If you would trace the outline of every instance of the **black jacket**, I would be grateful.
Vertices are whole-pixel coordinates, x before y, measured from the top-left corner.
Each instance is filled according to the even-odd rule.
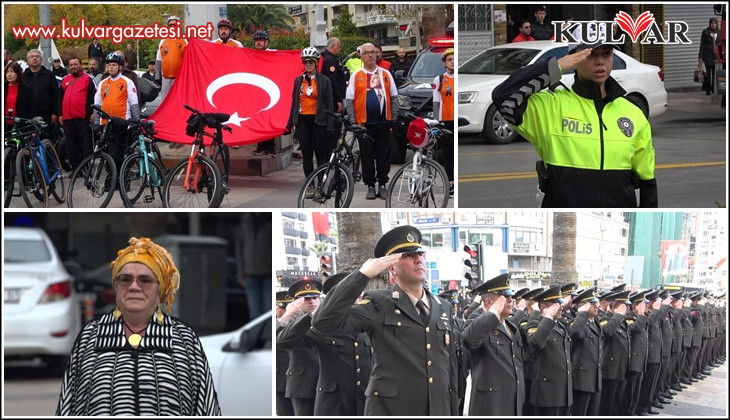
[[[343,102],[343,108],[347,81],[341,64],[336,56],[328,50],[324,50],[322,54],[323,61],[322,62],[321,74],[329,78],[332,86],[333,102],[335,105],[339,102]]]
[[[573,389],[576,390],[593,393],[601,391],[602,381],[602,371],[601,364],[603,360],[603,336],[602,331],[597,319],[590,321],[587,312],[578,312],[574,319],[569,323],[569,330],[572,341],[571,356],[573,367],[572,373]]]
[[[89,58],[94,57],[103,58],[103,51],[100,43],[95,46],[92,41],[88,48],[88,56]]]
[[[715,37],[713,40],[713,31],[709,27],[702,30],[699,51],[699,58],[703,59],[706,66],[714,65],[715,57],[714,51],[715,43],[719,38],[719,33],[714,33]]]
[[[59,92],[58,83],[52,72],[41,65],[40,71],[33,73],[29,67],[24,71],[23,78],[25,84],[31,88],[33,92],[33,101],[36,115],[41,116],[47,123],[51,124],[51,115],[61,115],[58,108],[59,102]]]
[[[317,71],[314,76],[316,83],[318,92],[317,101],[317,106],[315,116],[315,124],[322,126],[326,126],[326,130],[333,130],[333,117],[326,114],[326,110],[334,112],[333,102],[332,87],[330,80]],[[297,126],[300,107],[300,90],[305,77],[302,75],[296,77],[293,85],[292,98],[292,103],[289,120],[286,127],[290,130]]]

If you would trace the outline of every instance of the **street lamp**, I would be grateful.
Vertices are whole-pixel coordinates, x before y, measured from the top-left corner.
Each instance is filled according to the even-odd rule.
[[[136,41],[136,57],[137,69],[133,69],[136,70],[140,68],[139,51],[139,38],[137,38]],[[140,23],[136,23],[135,26],[139,26],[141,25]]]

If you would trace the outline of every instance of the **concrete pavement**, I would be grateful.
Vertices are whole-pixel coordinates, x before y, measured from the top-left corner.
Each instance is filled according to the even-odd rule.
[[[711,375],[704,379],[691,385],[686,389],[680,392],[672,399],[670,404],[665,404],[665,408],[660,410],[658,416],[686,416],[691,417],[708,416],[726,418],[728,417],[728,397],[727,362],[719,367],[711,370]]]

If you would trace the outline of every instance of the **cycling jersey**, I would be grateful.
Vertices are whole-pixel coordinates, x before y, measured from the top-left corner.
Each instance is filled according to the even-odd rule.
[[[454,121],[454,79],[453,74],[447,72],[442,75],[435,77],[433,85],[434,86],[433,95],[434,109],[438,108],[438,113],[437,117],[439,121]]]
[[[542,207],[637,207],[634,179],[640,188],[640,207],[657,207],[657,193],[655,177],[655,156],[649,123],[640,109],[623,97],[626,91],[610,76],[605,83],[606,97],[602,99],[599,84],[580,81],[577,76],[572,89],[558,89],[554,91],[539,91],[560,81],[561,72],[556,59],[553,58],[518,69],[493,91],[493,101],[504,118],[514,126],[517,132],[533,144],[544,164],[548,175]]]
[[[308,81],[303,75],[299,94],[300,104],[300,108],[299,113],[302,115],[313,115],[316,113],[318,93],[317,83],[315,77],[310,77]]]
[[[140,119],[140,113],[136,89],[133,82],[128,78],[120,74],[115,77],[109,77],[101,81],[99,88],[96,92],[94,101],[95,105],[100,105],[105,112],[114,117],[121,118],[127,120],[131,118]],[[107,123],[104,120],[102,124]]]
[[[352,103],[356,124],[363,124],[367,122],[373,122],[371,118],[367,118],[373,116],[372,109],[368,105],[372,105],[373,95],[368,95],[368,92],[379,91],[381,95],[385,95],[381,98],[376,96],[380,102],[380,114],[387,121],[392,121],[394,113],[397,114],[398,107],[397,102],[397,98],[398,92],[391,75],[388,71],[378,66],[372,73],[363,68],[357,71],[351,76],[346,92],[346,99]],[[380,84],[380,88],[374,89],[370,87],[371,77],[376,74],[379,76]],[[372,101],[367,101],[369,96]]]
[[[176,77],[181,66],[184,53],[187,46],[187,40],[183,39],[163,39],[160,42],[157,52],[156,60],[162,62],[162,77],[168,78],[172,78]]]
[[[230,38],[225,42],[223,42],[220,38],[215,40],[214,39],[213,43],[224,45],[231,47],[236,47],[243,48],[243,44],[238,41],[231,38]]]

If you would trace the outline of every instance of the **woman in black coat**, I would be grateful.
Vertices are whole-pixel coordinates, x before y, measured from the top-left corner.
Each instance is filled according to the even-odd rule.
[[[704,29],[701,35],[698,62],[704,62],[706,69],[705,76],[702,88],[708,96],[713,92],[715,73],[715,58],[714,49],[718,36],[718,22],[717,18],[713,17],[709,19],[709,24],[708,28]]]
[[[3,108],[5,117],[9,116],[12,109],[12,117],[30,118],[34,118],[34,113],[32,101],[33,95],[32,89],[23,82],[23,75],[22,68],[17,62],[13,61],[8,64],[5,68],[5,77],[4,84],[5,94]],[[6,131],[9,131],[14,126],[13,122],[5,118],[4,121]]]

